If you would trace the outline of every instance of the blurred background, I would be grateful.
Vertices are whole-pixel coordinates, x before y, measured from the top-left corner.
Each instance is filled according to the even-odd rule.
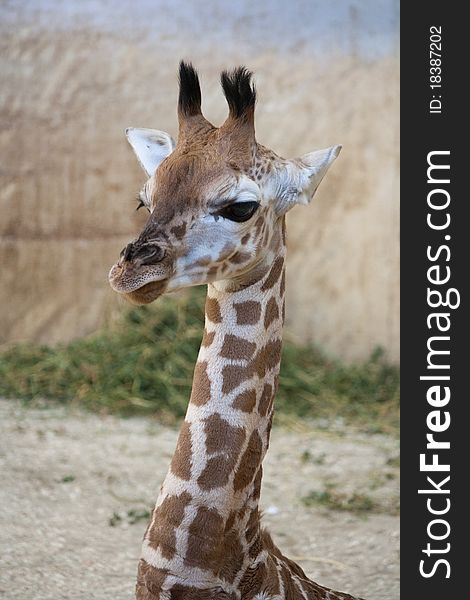
[[[106,278],[122,247],[139,233],[148,213],[135,210],[144,175],[123,135],[126,126],[161,128],[176,137],[177,66],[181,58],[192,61],[201,74],[204,114],[217,126],[228,112],[219,84],[220,70],[244,64],[254,72],[258,95],[256,125],[258,141],[286,158],[340,143],[344,148],[309,207],[298,207],[288,215],[287,317],[280,384],[276,402],[276,425],[266,463],[262,502],[264,521],[285,553],[318,582],[374,600],[397,600],[399,593],[398,544],[399,311],[398,148],[399,99],[398,0],[237,0],[0,0],[0,252],[0,529],[0,591],[8,600],[74,598],[123,600],[132,596],[141,537],[176,443],[177,427],[185,411],[203,327],[204,288],[162,298],[150,306],[130,308],[111,291]]]
[[[127,126],[154,127],[176,135],[177,66],[181,57],[192,61],[201,73],[204,115],[218,125],[228,113],[218,80],[221,69],[245,64],[254,71],[259,97],[256,115],[257,140],[288,158],[340,142],[344,149],[309,208],[299,207],[288,216],[287,329],[300,342],[313,342],[328,355],[350,362],[367,359],[378,346],[383,349],[389,363],[398,364],[399,275],[398,271],[398,3],[394,0],[300,0],[290,3],[280,0],[226,2],[178,0],[82,0],[78,2],[54,0],[2,1],[1,5],[0,100],[0,186],[1,342],[34,341],[49,344],[73,340],[96,330],[120,305],[107,283],[107,273],[125,243],[136,235],[146,217],[145,211],[135,214],[135,196],[145,178],[123,135]]]

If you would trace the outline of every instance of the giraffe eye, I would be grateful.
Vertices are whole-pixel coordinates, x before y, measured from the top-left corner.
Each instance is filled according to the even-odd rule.
[[[232,204],[224,208],[218,213],[221,217],[237,222],[244,222],[249,220],[254,214],[258,208],[259,204],[253,201],[247,202],[240,202]]]

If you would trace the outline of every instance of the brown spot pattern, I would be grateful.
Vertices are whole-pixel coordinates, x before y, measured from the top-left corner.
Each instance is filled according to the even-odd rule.
[[[256,474],[253,484],[253,489],[252,498],[255,500],[259,500],[261,491],[261,486],[263,470],[262,466],[260,466],[257,473]]]
[[[263,347],[262,347],[247,366],[233,365],[225,365],[222,370],[222,376],[223,380],[222,387],[222,392],[226,394],[231,392],[244,382],[252,378],[255,373],[261,378],[265,376],[268,371],[274,369],[280,361],[281,355],[282,343],[280,339],[270,341]]]
[[[262,442],[259,433],[255,430],[252,434],[241,460],[234,479],[234,487],[235,491],[243,489],[251,483],[260,464],[262,453]]]
[[[241,238],[241,243],[242,245],[246,245],[249,240],[252,234],[248,233]]]
[[[264,377],[267,371],[274,369],[280,361],[281,357],[282,341],[279,339],[269,341],[264,347],[260,349],[258,353],[253,360],[254,364],[254,369],[260,378]]]
[[[208,490],[223,486],[227,484],[229,477],[237,461],[246,436],[244,429],[240,427],[231,426],[228,422],[221,418],[219,414],[215,413],[206,419],[205,427],[206,439],[206,445],[208,454],[218,454],[209,459],[198,479],[198,483],[201,488]]]
[[[272,427],[273,415],[272,413],[269,418],[269,419],[266,430],[267,444],[267,449],[269,448],[270,436]],[[272,405],[273,404],[269,405],[272,406]]]
[[[223,453],[232,456],[233,460],[236,461],[246,436],[244,428],[231,425],[217,413],[216,413],[205,419],[204,427],[206,436],[206,447],[208,454]]]
[[[188,529],[188,540],[187,551],[184,562],[188,565],[202,568],[215,570],[218,562],[220,542],[223,532],[223,519],[219,513],[215,509],[202,506],[198,508],[196,516]]]
[[[261,304],[256,301],[245,301],[247,302],[235,303],[234,308],[236,312],[237,325],[252,325],[258,323],[261,316]]]
[[[270,325],[273,322],[279,318],[279,309],[275,298],[271,297],[268,302],[266,307],[264,321],[264,325],[267,330]]]
[[[281,278],[280,287],[280,293],[281,297],[284,296],[285,290],[285,283],[286,277],[285,270],[283,270]]]
[[[172,227],[169,231],[178,239],[182,239],[184,236],[186,232],[186,223],[183,222],[181,225]]]
[[[215,337],[215,333],[214,331],[209,333],[205,328],[202,341],[202,346],[205,347],[209,347],[213,342]]]
[[[240,385],[247,380],[251,378],[252,374],[251,368],[243,366],[235,365],[225,365],[222,370],[222,376],[223,380],[222,387],[222,393],[227,394],[236,389]]]
[[[225,532],[229,532],[234,526],[237,514],[237,511],[233,510],[230,513],[225,525]]]
[[[245,519],[246,514],[248,513],[249,509],[246,505],[245,505],[240,508],[239,508],[237,512],[237,516],[239,523],[242,523]]]
[[[181,427],[176,449],[171,462],[171,470],[173,474],[185,480],[189,480],[191,476],[191,460],[192,450],[190,425],[188,422],[184,421]]]
[[[234,582],[236,576],[243,566],[244,555],[242,546],[239,539],[239,532],[233,530],[224,536],[224,546],[223,555],[224,557],[222,566],[218,573],[220,577],[230,583]]]
[[[302,568],[296,563],[290,559],[286,557],[282,557],[285,564],[286,568],[299,577],[307,579],[306,575]]]
[[[286,246],[286,221],[285,217],[283,217],[282,222],[281,232],[282,236],[282,241],[284,246]]]
[[[247,360],[251,358],[256,350],[256,344],[245,339],[231,334],[225,334],[224,340],[220,354],[222,357],[230,359],[242,359]]]
[[[154,511],[154,521],[147,534],[147,539],[151,547],[156,550],[160,548],[163,557],[170,560],[174,557],[176,550],[176,536],[175,532],[176,528],[180,526],[184,516],[185,509],[191,500],[191,494],[184,492],[178,496],[167,496],[159,506]]]
[[[329,589],[319,585],[312,581],[307,579],[305,575],[301,579],[301,581],[297,580],[298,585],[304,590],[308,598],[312,600],[322,600],[325,596],[325,592],[328,591],[330,592],[330,598],[336,600],[340,598],[343,600],[359,600],[356,598],[354,598],[348,594],[344,593],[337,593]]]
[[[245,285],[245,287],[248,287],[257,283],[264,279],[264,278],[270,270],[269,265],[260,265],[260,266],[254,269],[253,271],[253,275]]]
[[[261,563],[253,567],[248,568],[240,582],[239,588],[241,593],[241,597],[245,600],[252,600],[261,590],[266,577],[266,567],[264,563]],[[295,598],[287,595],[285,599]]]
[[[205,308],[206,315],[209,320],[215,323],[222,323],[222,317],[220,311],[220,307],[217,299],[213,298],[207,297]]]
[[[250,389],[243,392],[236,397],[233,402],[232,405],[233,408],[241,410],[248,413],[252,411],[256,403],[256,392],[254,389]]]
[[[246,525],[245,534],[246,541],[250,544],[256,535],[260,530],[259,514],[258,509],[253,509],[250,513],[248,521]]]
[[[281,566],[281,570],[280,572],[283,584],[284,590],[284,598],[294,598],[298,595],[296,586],[290,573],[284,563]]]
[[[212,263],[212,257],[208,255],[206,256],[200,257],[195,263],[196,265],[201,266],[206,266]]]
[[[262,545],[261,540],[259,535],[257,535],[251,545],[249,549],[249,556],[254,559],[258,556],[262,549]]]
[[[165,596],[165,600],[236,600],[233,595],[228,595],[221,590],[219,591],[214,591],[214,589],[203,589],[188,585],[176,584],[172,586],[169,597]],[[138,597],[137,600],[160,600],[159,598],[151,597],[153,598],[147,597],[142,598]]]
[[[270,404],[271,400],[273,397],[273,390],[271,384],[265,383],[262,394],[260,399],[258,411],[261,416],[265,416],[267,414]]]
[[[211,387],[210,380],[207,373],[207,361],[203,361],[201,362],[197,362],[195,367],[193,379],[193,384],[190,402],[197,406],[201,406],[205,404],[209,401],[211,393]]]
[[[200,487],[205,490],[210,490],[227,485],[230,473],[233,468],[232,460],[222,455],[218,455],[210,458],[207,463],[204,469],[197,480]]]
[[[261,291],[266,291],[272,288],[276,283],[281,275],[283,269],[284,261],[283,257],[277,257],[266,279],[263,283],[261,287]]]
[[[275,596],[280,594],[280,584],[279,575],[274,559],[270,556],[268,556],[266,562],[267,575],[265,585],[265,589],[267,594]]]
[[[138,569],[136,591],[136,598],[144,600],[151,600],[151,597],[158,598],[167,575],[168,571],[165,569],[157,569],[147,563],[144,559],[140,559]],[[152,597],[148,595],[152,593]]]

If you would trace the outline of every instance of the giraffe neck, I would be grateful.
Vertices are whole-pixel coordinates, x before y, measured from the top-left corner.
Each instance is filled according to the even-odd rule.
[[[268,257],[266,268],[248,285],[229,291],[222,285],[209,285],[206,306],[206,325],[198,359],[195,369],[191,398],[169,471],[163,483],[151,523],[145,535],[142,558],[144,562],[166,573],[165,584],[177,583],[182,577],[198,587],[215,583],[213,579],[231,582],[250,555],[255,556],[259,541],[258,505],[262,472],[262,462],[268,447],[281,354],[285,277],[284,267],[285,245],[281,244]]]

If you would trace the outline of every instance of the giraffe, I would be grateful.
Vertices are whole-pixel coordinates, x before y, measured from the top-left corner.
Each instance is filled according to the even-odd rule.
[[[108,275],[112,288],[133,303],[146,305],[165,293],[202,283],[208,286],[203,337],[195,369],[189,405],[178,438],[177,445],[143,541],[136,586],[136,600],[290,600],[305,599],[354,600],[351,595],[335,592],[309,580],[300,567],[282,555],[261,525],[259,506],[263,459],[268,448],[280,365],[284,311],[286,239],[285,213],[296,204],[308,204],[325,173],[340,151],[339,145],[287,161],[256,142],[254,126],[255,89],[250,72],[243,67],[221,74],[221,83],[229,108],[227,120],[216,128],[202,115],[199,77],[190,63],[179,63],[178,143],[165,132],[147,129],[126,129],[129,141],[148,177],[139,197],[139,206],[145,206],[151,215],[138,238],[126,246]]]

